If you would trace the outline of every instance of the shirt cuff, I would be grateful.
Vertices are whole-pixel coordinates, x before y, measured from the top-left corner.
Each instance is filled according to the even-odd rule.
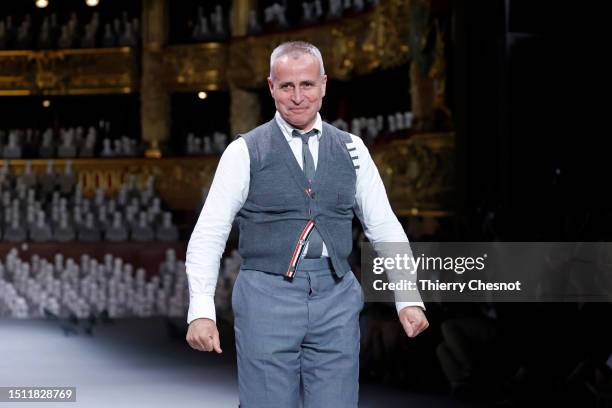
[[[216,313],[215,309],[214,296],[206,295],[200,294],[202,295],[191,295],[190,300],[187,318],[187,323],[190,324],[194,320],[200,318],[208,318],[212,320],[216,323]]]
[[[399,317],[399,311],[408,306],[417,306],[421,308],[424,312],[426,310],[423,302],[395,302],[398,315]]]

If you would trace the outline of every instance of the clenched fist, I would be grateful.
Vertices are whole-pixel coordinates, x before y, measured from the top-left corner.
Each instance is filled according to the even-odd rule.
[[[201,351],[215,351],[218,353],[222,353],[220,345],[220,337],[215,323],[213,320],[206,318],[200,318],[192,321],[189,325],[186,339],[188,343],[193,349]]]
[[[412,338],[417,336],[421,332],[428,328],[429,324],[427,319],[424,313],[420,307],[416,306],[407,306],[400,310],[399,314],[399,318],[402,325],[407,335]]]

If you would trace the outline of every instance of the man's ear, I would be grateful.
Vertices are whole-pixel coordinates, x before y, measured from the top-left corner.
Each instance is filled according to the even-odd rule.
[[[321,79],[322,87],[322,97],[324,97],[326,93],[326,87],[327,79],[327,75],[323,75]]]
[[[273,97],[273,93],[274,85],[272,79],[269,77],[268,76],[267,80],[270,92]]]

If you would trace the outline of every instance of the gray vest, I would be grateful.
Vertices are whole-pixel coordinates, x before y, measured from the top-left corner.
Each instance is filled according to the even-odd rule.
[[[317,166],[311,190],[308,191],[308,182],[292,151],[276,121],[272,120],[242,135],[247,145],[250,159],[250,185],[247,199],[237,216],[240,231],[239,242],[239,252],[243,259],[243,268],[291,276],[295,271],[295,263],[299,263],[299,250],[303,244],[305,229],[314,224],[326,246],[336,274],[341,277],[351,269],[347,260],[352,250],[352,230],[353,206],[355,201],[356,171],[346,144],[352,141],[349,134],[323,122],[322,135],[319,144]]]

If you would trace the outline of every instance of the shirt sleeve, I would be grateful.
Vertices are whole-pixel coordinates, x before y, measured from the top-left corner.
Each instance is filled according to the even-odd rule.
[[[359,166],[356,171],[356,198],[355,213],[362,223],[365,235],[373,245],[385,242],[403,242],[408,243],[408,238],[392,209],[387,196],[386,191],[378,170],[367,148],[360,137],[350,134],[358,156],[355,163]],[[409,302],[395,301],[397,313],[406,306],[418,306],[425,310],[425,306],[422,301]]]
[[[221,157],[214,176],[209,192],[188,243],[186,257],[186,271],[188,279],[190,300],[187,318],[188,323],[198,318],[208,318],[216,322],[214,298],[218,277],[221,257],[224,251],[234,218],[236,214],[244,204],[248,195],[250,179],[250,160],[247,145],[243,138],[239,138],[228,145]]]

